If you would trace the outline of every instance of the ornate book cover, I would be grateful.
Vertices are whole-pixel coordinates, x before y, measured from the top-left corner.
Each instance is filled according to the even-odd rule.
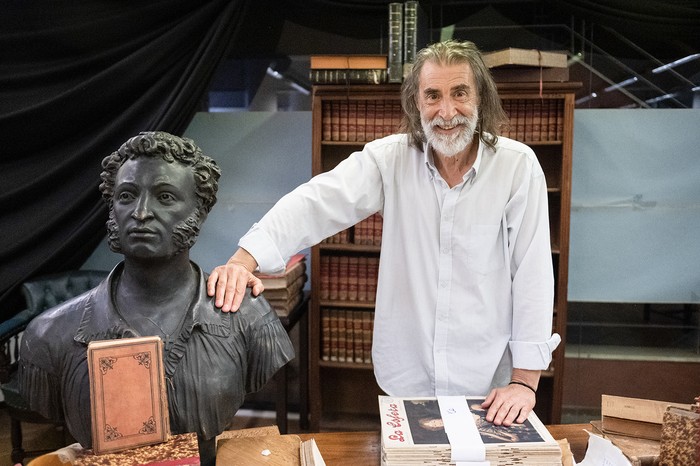
[[[158,336],[97,341],[89,343],[87,355],[90,383],[93,449],[96,454],[118,451],[167,441],[169,434],[169,418],[162,353],[164,344]]]

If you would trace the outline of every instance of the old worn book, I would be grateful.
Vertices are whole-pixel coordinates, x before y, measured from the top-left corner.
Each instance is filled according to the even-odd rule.
[[[265,288],[263,295],[268,301],[272,302],[272,300],[288,300],[295,296],[301,292],[308,278],[306,274],[302,274],[293,282],[288,287],[280,288]]]
[[[509,66],[520,66],[552,68],[568,68],[566,52],[554,51],[544,51],[532,49],[508,48],[506,49],[484,53],[483,56],[485,64],[490,68]]]
[[[660,450],[659,461],[659,466],[696,465],[700,465],[700,413],[693,410],[670,406],[664,414],[663,418],[661,444]]]
[[[339,70],[364,69],[382,69],[386,70],[387,66],[387,56],[379,54],[350,54],[346,55],[336,54],[330,55],[314,55],[310,56],[310,69],[315,70],[321,69],[326,70],[334,69]]]
[[[625,435],[607,434],[602,431],[602,423],[599,419],[589,422],[593,428],[593,432],[607,439],[621,451],[633,466],[657,466],[659,461],[660,441],[642,438],[631,437]]]
[[[306,273],[306,262],[304,254],[295,254],[289,259],[283,272],[276,274],[255,273],[256,276],[262,280],[265,289],[272,289],[287,288],[299,277]]]
[[[663,416],[668,406],[674,406],[689,409],[690,405],[670,402],[608,395],[603,394],[601,400],[601,409],[602,431],[606,434],[615,434],[660,441]]]
[[[96,454],[119,451],[141,446],[165,442],[169,436],[169,416],[163,364],[163,343],[159,337],[139,337],[112,340],[94,341],[88,345],[87,356],[90,384],[93,450]]]

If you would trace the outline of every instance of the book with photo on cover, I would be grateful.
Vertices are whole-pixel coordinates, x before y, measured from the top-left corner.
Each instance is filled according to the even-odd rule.
[[[93,451],[97,454],[119,451],[145,445],[150,445],[167,441],[170,435],[168,406],[163,363],[163,343],[159,336],[107,340],[89,342],[87,353],[90,387]]]
[[[379,401],[381,424],[381,457],[383,466],[399,465],[404,466],[429,464],[449,466],[455,464],[452,460],[452,448],[445,429],[438,398],[434,397],[421,398],[380,396]],[[486,410],[480,409],[485,397],[464,397],[467,402],[469,413],[474,421],[479,438],[485,449],[485,461],[489,461],[491,466],[526,465],[562,465],[562,455],[560,447],[534,412],[530,413],[527,420],[522,424],[514,424],[509,427],[495,425],[485,420]]]

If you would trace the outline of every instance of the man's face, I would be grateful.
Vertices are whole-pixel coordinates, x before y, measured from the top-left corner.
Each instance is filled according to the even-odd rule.
[[[194,175],[189,167],[176,163],[168,163],[158,157],[140,157],[125,162],[117,172],[114,191],[113,212],[119,231],[119,240],[122,253],[128,257],[154,259],[172,257],[182,249],[172,241],[173,231],[196,211],[198,205]]]
[[[471,144],[478,121],[478,93],[471,67],[465,63],[449,65],[442,65],[427,61],[422,67],[419,80],[418,106],[421,117],[422,126],[428,142],[439,154],[448,157],[453,156],[464,150]]]

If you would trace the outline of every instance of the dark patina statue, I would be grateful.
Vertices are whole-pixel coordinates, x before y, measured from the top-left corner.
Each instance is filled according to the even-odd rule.
[[[275,372],[294,357],[293,347],[275,312],[263,298],[257,298],[248,293],[239,312],[225,313],[216,308],[206,289],[206,274],[190,260],[189,250],[194,244],[202,224],[215,203],[220,169],[192,140],[160,132],[146,132],[132,138],[103,160],[100,190],[109,207],[108,238],[110,248],[124,256],[124,260],[113,269],[108,278],[94,289],[43,314],[31,322],[24,335],[20,353],[21,392],[32,409],[51,419],[64,420],[71,434],[85,449],[92,445],[88,372],[86,357],[87,344],[92,341],[130,337],[159,335],[165,343],[164,360],[171,430],[172,434],[196,432],[199,440],[201,465],[215,463],[215,436],[226,430],[247,394],[259,390]]]

